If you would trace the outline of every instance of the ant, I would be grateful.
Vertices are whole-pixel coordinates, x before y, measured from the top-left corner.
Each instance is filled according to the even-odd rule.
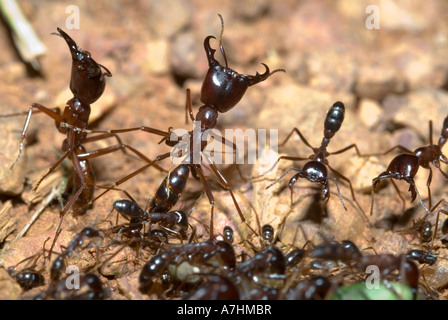
[[[92,273],[86,273],[79,276],[79,287],[68,288],[67,283],[68,279],[62,279],[56,282],[51,284],[47,291],[42,294],[35,297],[35,300],[55,299],[58,300],[102,300],[106,298],[107,293],[103,287],[102,283],[98,276]]]
[[[357,260],[361,258],[362,254],[358,247],[351,241],[347,240],[340,241],[340,243],[336,241],[332,241],[328,243],[325,243],[318,245],[311,251],[310,256],[312,258],[317,258],[325,260],[340,261],[344,263],[350,263]]]
[[[410,259],[415,260],[421,264],[425,263],[429,265],[433,265],[437,260],[436,256],[430,252],[414,249],[416,250],[409,250],[407,254],[407,258]]]
[[[373,199],[375,191],[375,187],[382,179],[389,178],[406,181],[409,185],[409,190],[411,194],[411,204],[417,196],[422,206],[427,213],[431,214],[434,209],[430,209],[432,204],[430,185],[432,180],[432,170],[429,163],[432,163],[448,181],[448,175],[440,168],[440,162],[448,164],[448,158],[442,153],[442,149],[448,138],[448,116],[444,119],[440,137],[437,145],[433,144],[433,132],[432,121],[429,121],[429,145],[417,148],[413,152],[400,144],[379,155],[385,155],[397,148],[405,153],[397,155],[389,164],[386,170],[377,177],[372,180],[372,193],[371,216],[373,212]],[[420,167],[424,168],[429,170],[429,175],[426,183],[428,191],[429,209],[424,205],[422,200],[415,184],[414,179]],[[403,202],[404,208],[404,200],[398,190],[398,188],[393,180],[391,180],[394,186]]]
[[[273,246],[269,246],[264,250],[255,254],[251,259],[245,261],[238,266],[236,274],[242,274],[249,278],[251,283],[253,283],[269,288],[275,288],[284,283],[285,279],[285,273],[286,267],[285,258],[281,250]],[[240,277],[239,281],[245,281]]]
[[[102,241],[102,237],[98,230],[88,227],[86,227],[73,238],[65,249],[58,256],[53,262],[50,271],[50,277],[53,282],[59,280],[64,271],[65,273],[66,259],[72,257],[74,252],[83,245],[84,245],[87,239],[91,239],[91,243],[88,246],[92,244],[97,244]]]
[[[129,200],[118,200],[113,203],[113,208],[124,217],[130,221],[129,226],[125,227],[119,227],[118,232],[128,234],[128,238],[144,239],[140,231],[147,220],[153,224],[157,223],[161,223],[161,227],[167,231],[176,234],[180,233],[172,229],[176,225],[180,230],[182,234],[188,227],[188,219],[186,213],[179,210],[173,211],[169,211],[177,202],[182,192],[184,191],[189,174],[189,167],[182,164],[175,168],[161,183],[147,209],[143,210],[140,206],[133,201]]]
[[[174,247],[152,257],[150,261],[144,265],[139,277],[140,291],[146,293],[151,292],[154,284],[153,278],[158,277],[167,271],[179,278],[182,272],[179,270],[184,263],[196,266],[188,272],[198,273],[198,265],[211,267],[211,269],[222,268],[225,270],[230,270],[236,267],[236,257],[232,246],[228,243],[224,241],[209,240],[203,242],[195,243],[190,243],[183,245]],[[171,265],[175,265],[175,271],[169,268]]]
[[[352,144],[340,150],[333,152],[328,152],[327,147],[330,141],[340,128],[345,116],[345,105],[341,102],[337,100],[330,108],[326,116],[324,123],[324,136],[319,148],[312,147],[299,130],[295,127],[280,146],[283,146],[290,138],[294,132],[299,136],[303,143],[313,151],[313,154],[308,157],[304,157],[282,156],[278,158],[277,162],[283,159],[287,160],[296,161],[309,160],[301,169],[293,167],[284,172],[281,176],[266,188],[267,189],[278,182],[288,173],[293,170],[298,172],[289,180],[289,187],[291,191],[291,202],[292,200],[293,187],[299,178],[304,178],[310,181],[323,185],[322,196],[322,207],[325,207],[330,197],[329,180],[331,180],[335,183],[342,206],[347,210],[340,192],[336,178],[328,176],[328,168],[338,177],[342,179],[348,183],[350,187],[352,198],[357,205],[359,210],[364,214],[364,212],[355,197],[355,194],[350,180],[339,172],[331,167],[327,159],[331,155],[340,154],[354,147],[359,156],[361,155],[356,144]]]
[[[63,38],[68,45],[72,58],[72,64],[70,82],[70,89],[73,94],[73,98],[67,101],[66,106],[62,113],[59,108],[50,109],[38,103],[33,103],[29,109],[22,133],[18,157],[10,168],[13,168],[21,156],[33,111],[42,112],[54,120],[59,133],[66,134],[66,138],[62,145],[63,156],[52,165],[44,176],[38,181],[32,190],[36,191],[41,182],[50,174],[68,157],[72,162],[75,173],[73,177],[73,194],[59,214],[61,218],[56,233],[60,230],[63,217],[70,208],[77,215],[84,215],[92,203],[94,192],[95,182],[95,177],[89,160],[93,158],[120,150],[124,152],[128,149],[147,162],[152,162],[138,151],[130,146],[122,144],[118,136],[112,133],[105,133],[91,137],[87,137],[86,129],[88,124],[91,109],[90,105],[99,99],[105,90],[106,82],[106,77],[111,77],[112,73],[104,66],[96,62],[88,51],[81,49],[71,37],[61,29],[57,28],[58,33],[52,33]],[[120,144],[87,152],[83,144],[103,139],[115,136]],[[53,242],[52,248],[56,241],[57,235]],[[155,165],[158,169],[162,170],[159,166]]]
[[[267,64],[262,63],[266,70],[263,74],[257,73],[253,75],[241,74],[228,67],[227,59],[222,42],[222,37],[224,29],[224,24],[222,16],[218,14],[221,21],[221,33],[219,43],[219,47],[225,62],[224,67],[214,57],[216,50],[211,48],[209,39],[215,39],[214,35],[207,36],[204,41],[204,47],[208,61],[209,69],[202,84],[201,93],[201,102],[205,104],[200,107],[195,118],[193,113],[190,89],[186,88],[186,100],[187,120],[189,115],[193,122],[200,123],[200,127],[186,133],[180,137],[173,132],[168,133],[148,127],[138,127],[103,131],[97,130],[87,132],[98,133],[112,133],[116,134],[140,130],[164,137],[161,141],[172,147],[173,151],[160,155],[152,162],[117,181],[111,189],[126,181],[155,163],[174,155],[179,159],[184,157],[182,162],[190,167],[191,172],[194,178],[201,181],[208,199],[211,206],[210,232],[210,239],[214,234],[213,220],[215,201],[211,188],[202,168],[204,160],[217,178],[220,185],[230,193],[241,220],[255,233],[255,232],[247,222],[240,208],[230,185],[205,150],[208,144],[207,136],[211,134],[211,130],[216,126],[218,115],[229,111],[240,101],[249,87],[264,81],[276,72],[285,70],[277,69],[271,72]],[[221,136],[221,144],[231,143],[235,151],[237,145]]]

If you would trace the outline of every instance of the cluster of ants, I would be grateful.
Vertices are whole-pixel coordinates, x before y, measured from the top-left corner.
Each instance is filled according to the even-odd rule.
[[[232,227],[226,226],[221,233],[216,233],[213,223],[215,201],[209,181],[203,170],[204,165],[193,162],[193,148],[185,148],[179,138],[173,139],[173,132],[144,126],[110,130],[88,130],[90,105],[100,98],[104,91],[107,77],[113,76],[108,69],[95,61],[88,52],[80,48],[70,36],[58,27],[58,34],[67,42],[72,58],[70,89],[73,94],[62,113],[59,108],[51,109],[34,102],[30,107],[22,133],[18,161],[25,143],[26,135],[33,112],[42,112],[53,119],[59,132],[66,135],[62,148],[63,156],[50,167],[34,189],[67,158],[73,163],[73,191],[61,212],[56,234],[46,259],[51,260],[51,254],[62,228],[64,216],[69,213],[81,216],[87,212],[95,201],[111,190],[123,191],[129,199],[115,201],[112,208],[129,222],[114,225],[104,230],[86,226],[51,262],[48,287],[34,299],[106,299],[110,294],[99,277],[102,266],[113,257],[101,261],[101,249],[107,238],[109,247],[118,247],[116,254],[125,247],[131,247],[139,257],[146,249],[150,258],[137,270],[139,289],[142,294],[168,299],[325,299],[336,293],[344,279],[351,278],[353,283],[365,281],[367,266],[374,265],[380,269],[382,283],[400,299],[400,295],[390,283],[400,281],[409,287],[414,298],[429,291],[423,290],[417,263],[434,264],[437,257],[428,250],[412,250],[405,254],[366,254],[349,240],[326,242],[310,248],[309,242],[301,248],[288,248],[285,252],[277,246],[273,227],[267,223],[257,232],[246,220],[229,183],[213,161],[209,158],[207,165],[222,187],[229,192],[241,220],[259,240],[260,245],[252,245],[253,253],[235,254]],[[202,105],[194,117],[190,90],[186,89],[186,112],[192,121],[200,121],[201,154],[208,144],[203,136],[217,124],[218,114],[227,112],[236,106],[250,86],[256,85],[282,69],[271,71],[264,63],[265,73],[252,75],[240,74],[228,67],[222,40],[224,25],[220,15],[222,25],[219,47],[225,62],[223,67],[215,58],[215,50],[210,45],[211,36],[205,37],[204,46],[209,68],[202,84],[201,97]],[[408,183],[412,202],[417,197],[428,216],[434,214],[444,199],[432,206],[430,187],[432,178],[431,162],[448,181],[448,177],[439,165],[448,161],[441,151],[448,138],[448,116],[444,121],[438,145],[432,143],[432,125],[430,121],[430,144],[412,151],[400,145],[378,155],[385,155],[397,149],[403,152],[392,160],[386,170],[372,180],[372,213],[375,187],[383,179],[390,178],[397,192],[398,188],[393,180],[403,180]],[[342,125],[345,114],[344,104],[338,101],[331,106],[324,121],[324,135],[319,148],[311,146],[299,129],[295,127],[280,146],[284,145],[295,132],[312,153],[309,157],[282,156],[277,160],[306,161],[302,168],[291,167],[267,188],[278,182],[292,170],[296,172],[289,182],[290,191],[301,177],[322,186],[322,206],[326,205],[330,196],[329,181],[334,181],[342,206],[346,208],[336,180],[341,179],[349,185],[354,203],[364,213],[356,198],[350,179],[330,166],[328,157],[354,149],[359,157],[369,157],[375,154],[362,155],[355,143],[335,152],[326,151],[330,141]],[[135,148],[122,142],[119,135],[131,131],[142,131],[158,136],[183,159],[182,163],[170,170],[145,209],[139,206],[129,193],[117,187],[150,167],[166,172],[158,163],[172,155],[173,151],[162,154],[151,160]],[[186,188],[191,173],[192,178],[200,181],[210,204],[209,238],[203,242],[198,240],[188,221],[190,215],[180,210],[172,210]],[[89,160],[118,151],[129,151],[147,163],[143,167],[127,175],[109,187],[97,186]],[[67,288],[67,278],[63,276],[70,259],[89,248],[96,248],[96,263],[80,276],[80,287],[76,290]],[[7,269],[25,290],[45,285],[44,270],[37,270],[35,262],[29,267],[18,270],[18,265]],[[429,170],[428,184],[429,208],[424,203],[413,180],[421,167]],[[414,228],[423,243],[431,243],[436,239],[437,231],[425,217]],[[110,138],[118,139],[116,145],[88,152],[85,147],[87,143]],[[194,132],[190,131],[184,136],[192,147]],[[233,142],[222,138],[222,143],[236,147]],[[95,187],[105,190],[94,198]],[[448,231],[448,225],[444,223],[442,231],[445,235]],[[448,214],[441,208],[438,213]],[[336,178],[329,176],[330,170]]]

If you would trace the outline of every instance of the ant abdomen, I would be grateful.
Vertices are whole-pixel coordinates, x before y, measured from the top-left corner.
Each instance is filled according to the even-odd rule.
[[[326,117],[324,124],[324,134],[325,138],[330,139],[334,136],[334,135],[340,128],[343,122],[345,114],[345,107],[343,103],[337,100],[329,110]]]
[[[118,200],[114,202],[113,207],[116,211],[126,218],[130,219],[134,217],[144,217],[145,213],[143,209],[136,203],[130,200]]]
[[[190,171],[189,166],[182,164],[175,168],[163,181],[157,190],[155,195],[149,207],[149,212],[168,212],[177,202],[181,194],[185,189]]]

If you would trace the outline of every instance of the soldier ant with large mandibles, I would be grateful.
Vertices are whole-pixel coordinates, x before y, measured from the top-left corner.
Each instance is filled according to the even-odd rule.
[[[358,208],[364,216],[364,211],[356,200],[354,191],[350,180],[339,172],[330,166],[327,158],[331,155],[340,154],[354,147],[359,157],[361,155],[356,144],[352,144],[340,150],[333,152],[328,152],[327,149],[329,142],[340,128],[345,116],[345,107],[342,102],[336,101],[330,108],[327,114],[324,124],[324,136],[319,148],[312,147],[298,128],[294,128],[280,146],[285,145],[294,132],[299,136],[303,143],[313,151],[313,154],[307,157],[282,156],[278,158],[277,162],[283,159],[286,160],[296,161],[309,160],[301,169],[293,167],[289,169],[270,185],[266,188],[269,188],[283,178],[288,173],[293,170],[298,172],[289,180],[289,186],[292,198],[293,187],[299,178],[304,178],[310,181],[323,185],[322,195],[323,207],[327,204],[330,196],[329,180],[334,181],[337,189],[340,200],[345,210],[347,210],[340,192],[336,178],[328,176],[328,168],[339,178],[348,183],[350,187],[352,197]]]
[[[191,119],[200,124],[200,128],[185,133],[181,138],[171,131],[169,135],[162,131],[146,127],[138,127],[103,131],[97,130],[88,132],[99,133],[111,133],[115,134],[140,130],[162,136],[164,141],[168,146],[173,147],[173,151],[161,155],[155,158],[154,162],[160,161],[174,155],[180,158],[184,157],[182,163],[188,165],[194,178],[201,181],[211,206],[210,238],[213,238],[213,216],[215,201],[208,181],[203,172],[203,157],[219,182],[230,194],[241,219],[254,232],[247,222],[238,204],[230,185],[212,160],[204,151],[208,144],[207,137],[216,124],[219,113],[224,113],[232,109],[242,98],[248,88],[265,80],[273,74],[284,70],[278,69],[271,72],[268,66],[263,64],[266,70],[263,74],[257,73],[253,75],[241,74],[228,67],[224,48],[222,44],[222,36],[224,28],[224,24],[221,14],[220,16],[222,27],[219,46],[225,61],[224,67],[214,57],[215,50],[211,48],[210,43],[211,36],[205,37],[204,46],[208,61],[209,69],[202,84],[201,97],[202,105],[194,118],[193,114],[190,91],[186,89],[186,108]],[[152,165],[150,163],[116,182],[110,189],[114,189],[120,184],[128,180]],[[237,145],[221,136],[221,144],[232,143],[234,152]],[[198,140],[198,148],[193,147]]]
[[[448,115],[444,120],[440,138],[437,145],[433,144],[432,121],[429,122],[429,145],[417,148],[413,152],[401,145],[395,146],[385,152],[377,155],[385,155],[396,149],[403,151],[404,153],[397,155],[389,164],[385,171],[372,180],[372,194],[371,215],[373,212],[373,204],[375,188],[378,183],[383,179],[390,178],[402,201],[404,207],[404,201],[393,179],[406,181],[409,185],[409,190],[411,194],[411,203],[417,196],[424,210],[430,214],[435,209],[430,207],[432,206],[431,192],[430,187],[432,179],[432,170],[430,166],[431,163],[439,170],[446,180],[448,180],[448,175],[440,168],[440,162],[448,164],[448,158],[442,153],[442,149],[448,138]],[[420,167],[424,168],[429,170],[429,175],[427,181],[429,209],[424,205],[416,186],[414,179]],[[367,156],[374,156],[374,154],[366,155]]]
[[[22,133],[18,156],[11,168],[13,168],[21,156],[31,118],[33,112],[42,112],[54,120],[58,131],[68,136],[63,142],[62,149],[64,153],[60,159],[49,168],[47,172],[34,187],[35,191],[46,177],[57,169],[64,159],[69,158],[73,165],[75,173],[73,181],[73,194],[62,210],[61,217],[71,209],[76,214],[81,215],[85,213],[92,202],[95,183],[95,178],[89,160],[112,152],[129,150],[145,161],[151,163],[149,159],[132,147],[121,143],[119,137],[113,133],[103,133],[97,136],[87,137],[87,128],[91,109],[90,105],[99,99],[105,90],[106,77],[111,77],[112,73],[105,67],[94,60],[89,52],[80,48],[70,36],[58,27],[58,33],[52,33],[63,38],[68,45],[72,58],[72,64],[70,82],[70,89],[74,97],[68,101],[62,113],[58,107],[51,109],[34,102],[29,109]],[[105,148],[87,152],[83,144],[111,137],[118,139],[119,144]],[[163,170],[156,165],[158,169]]]
[[[70,89],[74,97],[68,101],[63,112],[58,108],[50,109],[38,103],[33,103],[29,109],[21,137],[21,141],[18,156],[12,167],[17,163],[21,155],[33,111],[42,112],[54,120],[58,131],[67,136],[62,145],[63,156],[49,168],[47,172],[34,187],[36,191],[41,182],[50,174],[68,157],[72,162],[75,173],[73,177],[73,192],[70,198],[60,213],[61,218],[56,234],[59,232],[64,215],[70,210],[79,215],[85,214],[92,203],[95,186],[100,187],[95,184],[95,177],[89,160],[112,152],[129,150],[146,162],[151,163],[151,161],[133,147],[123,144],[115,133],[104,133],[91,137],[87,137],[87,128],[91,109],[90,105],[99,99],[105,90],[106,78],[112,76],[111,72],[105,67],[95,61],[89,52],[81,49],[69,35],[59,28],[57,28],[58,33],[53,33],[65,39],[72,57],[72,63],[70,83]],[[92,151],[86,151],[84,144],[115,136],[120,144]],[[163,170],[157,165],[158,169]],[[56,235],[53,246],[56,240]]]

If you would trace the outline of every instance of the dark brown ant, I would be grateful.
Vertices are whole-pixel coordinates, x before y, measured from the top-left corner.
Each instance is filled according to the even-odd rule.
[[[291,191],[291,197],[292,199],[293,187],[299,178],[304,178],[310,181],[323,185],[322,196],[322,207],[325,207],[329,199],[330,193],[329,184],[329,180],[334,181],[337,189],[340,200],[345,210],[347,210],[339,190],[338,184],[335,178],[328,176],[328,168],[339,178],[347,182],[350,187],[352,198],[364,216],[364,211],[356,200],[354,191],[350,180],[339,172],[331,167],[327,159],[330,155],[339,154],[344,152],[354,147],[358,155],[361,155],[355,143],[335,152],[328,152],[327,147],[330,141],[340,128],[344,119],[345,113],[345,107],[342,102],[336,101],[330,108],[327,114],[324,124],[324,135],[320,148],[312,147],[299,130],[295,127],[280,146],[282,146],[287,142],[294,132],[299,136],[303,143],[313,151],[313,154],[308,157],[304,157],[282,156],[278,158],[277,162],[283,159],[287,160],[296,161],[309,160],[301,169],[293,167],[289,169],[284,173],[275,181],[266,188],[266,189],[277,183],[288,173],[293,170],[298,172],[289,180],[289,187]]]
[[[95,133],[111,133],[115,134],[140,130],[162,136],[164,141],[168,146],[173,147],[173,151],[161,155],[155,158],[154,162],[160,161],[174,155],[179,158],[185,157],[182,162],[190,167],[193,177],[201,181],[211,206],[210,239],[214,236],[213,223],[213,217],[215,202],[209,183],[203,172],[203,159],[205,159],[209,167],[218,179],[220,185],[229,192],[241,219],[255,234],[255,232],[247,222],[240,208],[230,185],[212,160],[204,151],[208,145],[207,138],[217,123],[218,114],[230,111],[241,100],[248,88],[265,80],[273,74],[284,70],[278,69],[271,72],[268,66],[263,64],[266,70],[262,75],[257,72],[254,76],[245,74],[241,74],[228,67],[226,54],[222,42],[222,36],[224,29],[223,17],[219,15],[222,26],[219,47],[225,62],[224,67],[215,59],[214,54],[216,50],[211,48],[210,41],[214,36],[207,36],[204,41],[204,46],[208,61],[209,69],[202,84],[201,93],[201,102],[205,104],[200,107],[195,118],[193,114],[190,89],[186,89],[186,108],[192,121],[200,124],[199,130],[193,130],[180,137],[173,132],[168,133],[147,127],[140,127],[102,131],[88,131]],[[152,165],[149,164],[117,181],[111,189],[126,181]],[[236,145],[222,137],[220,141],[224,144],[228,143],[232,144],[235,152]],[[201,148],[194,147],[197,140]]]
[[[430,252],[422,250],[409,250],[407,254],[407,258],[410,259],[417,261],[421,264],[425,264],[432,265],[437,261],[437,257],[433,254]]]
[[[88,273],[79,275],[79,288],[68,289],[67,284],[67,279],[62,279],[56,282],[52,283],[45,293],[42,294],[35,297],[35,300],[44,300],[48,299],[63,300],[102,300],[106,298],[107,294],[102,284],[100,279],[95,274],[91,273]]]
[[[413,234],[419,238],[422,243],[426,243],[431,241],[433,238],[433,233],[432,226],[431,222],[427,219],[427,215],[424,215],[426,216],[422,218],[417,220],[418,221],[413,221],[412,226],[406,229],[402,230],[400,230],[400,232]]]
[[[251,279],[251,281],[264,287],[277,287],[284,283],[285,279],[285,258],[281,250],[273,246],[269,246],[264,250],[256,254],[250,259],[243,262],[238,266],[237,270]]]
[[[145,264],[140,274],[139,278],[140,292],[147,293],[153,290],[154,280],[163,274],[168,270],[170,265],[173,265],[175,269],[180,268],[182,263],[186,262],[188,264],[209,269],[212,271],[219,268],[226,270],[230,270],[236,267],[236,258],[233,248],[229,243],[222,241],[207,240],[207,241],[196,243],[190,243],[183,245],[174,247],[168,250],[154,256],[149,262]],[[173,272],[179,274],[178,270]]]
[[[352,242],[348,240],[344,240],[340,242],[332,241],[328,243],[325,243],[318,245],[311,251],[310,256],[312,258],[317,258],[325,260],[340,261],[344,263],[350,263],[357,260],[361,258],[362,254],[358,247]]]
[[[428,214],[432,213],[432,203],[430,186],[432,179],[432,170],[429,163],[432,163],[448,181],[448,175],[440,168],[440,162],[448,164],[448,158],[442,153],[442,149],[448,138],[448,115],[444,120],[440,138],[437,145],[433,144],[432,121],[429,122],[429,145],[415,149],[413,152],[400,144],[379,155],[385,155],[394,150],[398,149],[404,152],[393,159],[389,164],[386,170],[377,177],[372,180],[372,194],[371,215],[373,211],[373,198],[376,186],[382,179],[389,178],[406,181],[409,185],[409,190],[411,194],[411,202],[413,202],[417,195],[422,206]],[[430,210],[425,206],[415,185],[414,179],[420,167],[430,170],[427,182],[429,205]],[[392,181],[396,190],[398,189],[393,180]],[[402,199],[404,204],[404,200],[399,193],[400,198]]]
[[[266,224],[262,226],[261,234],[262,238],[266,241],[267,244],[272,244],[272,243],[274,239],[274,229],[271,225],[267,224]]]
[[[56,281],[60,279],[61,275],[65,272],[66,263],[66,259],[72,257],[75,251],[85,244],[86,240],[89,239],[91,240],[91,244],[95,243],[98,241],[102,241],[102,237],[99,231],[90,227],[86,227],[72,239],[68,245],[58,256],[53,262],[50,271],[50,278],[52,281]]]
[[[118,200],[113,203],[113,208],[125,218],[130,220],[129,226],[125,227],[119,227],[117,231],[128,234],[128,238],[144,238],[140,231],[146,221],[153,224],[157,223],[161,223],[161,227],[170,232],[178,234],[172,227],[177,226],[183,233],[188,227],[188,218],[184,211],[169,211],[177,202],[186,185],[189,174],[189,167],[186,165],[179,165],[163,180],[150,203],[148,210],[144,210],[137,204],[133,201],[129,200]]]
[[[306,252],[306,250],[305,249],[295,248],[285,255],[285,266],[287,269],[295,267],[298,264],[302,261],[305,256]]]
[[[223,229],[223,237],[224,241],[229,242],[227,243],[232,244],[234,240],[234,233],[233,229],[229,226],[225,226]]]
[[[10,275],[14,277],[17,282],[24,290],[28,290],[37,287],[41,286],[45,284],[45,279],[43,275],[39,272],[33,271],[21,271],[16,273],[11,269],[7,270]]]

